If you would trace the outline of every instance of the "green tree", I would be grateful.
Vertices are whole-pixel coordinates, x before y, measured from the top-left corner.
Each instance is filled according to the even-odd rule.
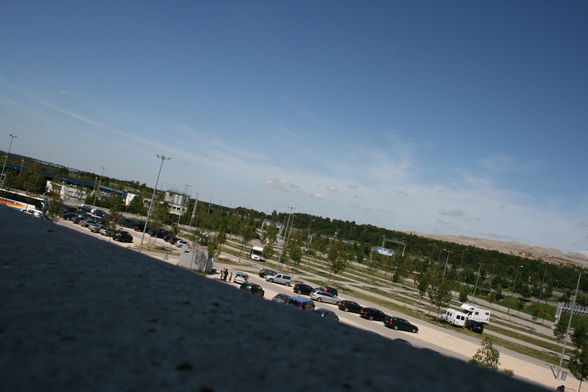
[[[463,286],[460,291],[459,294],[459,301],[463,303],[468,301],[468,298],[469,290],[467,286]]]
[[[240,260],[246,244],[257,236],[255,227],[250,223],[252,222],[244,222],[240,225],[239,232],[239,233],[241,237],[241,248],[239,254],[239,262]]]
[[[425,271],[421,271],[417,278],[417,287],[419,294],[420,297],[422,298],[426,295],[427,291],[427,289],[429,286],[430,275]]]
[[[334,241],[329,248],[327,256],[329,263],[330,272],[335,275],[339,275],[345,270],[349,263],[346,256],[345,248],[343,243],[339,241]]]
[[[562,341],[566,333],[567,327],[569,320],[570,315],[568,313],[562,312],[560,317],[558,321],[555,325],[555,327],[553,331],[554,336],[558,342]]]
[[[51,217],[63,217],[63,203],[60,194],[56,192],[54,192],[49,195],[49,202],[47,210],[47,214]]]
[[[487,335],[482,342],[482,347],[479,349],[477,351],[469,362],[473,364],[477,365],[481,367],[493,370],[498,370],[500,353],[497,349],[493,347],[492,341]]]
[[[147,210],[145,206],[143,205],[143,201],[144,197],[141,195],[137,195],[132,199],[127,208],[127,211],[130,213],[146,216],[147,214]]]
[[[584,341],[584,344],[577,348],[576,349],[570,359],[568,367],[570,371],[580,382],[579,386],[578,391],[581,391],[582,382],[588,379],[588,347]]]
[[[271,240],[265,244],[263,251],[263,258],[266,260],[270,260],[273,256],[275,252],[275,241],[271,241]]]

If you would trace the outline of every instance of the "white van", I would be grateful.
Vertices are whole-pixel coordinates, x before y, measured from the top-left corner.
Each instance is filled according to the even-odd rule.
[[[480,322],[486,324],[488,324],[490,320],[490,310],[478,307],[474,305],[465,303],[460,306],[460,310],[468,314],[468,319]]]
[[[253,246],[251,250],[250,251],[250,258],[253,260],[259,261],[263,261],[263,252],[264,248],[259,246]]]
[[[454,309],[448,308],[442,316],[442,320],[450,324],[455,326],[464,327],[466,321],[468,317],[467,313]]]

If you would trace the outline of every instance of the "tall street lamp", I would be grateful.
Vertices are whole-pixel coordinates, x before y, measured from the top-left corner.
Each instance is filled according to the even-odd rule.
[[[566,346],[567,341],[570,327],[572,322],[573,315],[579,288],[581,276],[582,276],[582,271],[580,271],[579,274],[576,288],[574,297],[572,302],[572,306],[570,311],[570,315],[567,327],[566,332],[563,339],[563,346],[558,368],[557,377],[561,379],[562,374],[562,369],[563,359],[565,354]]]
[[[281,263],[282,258],[285,250],[289,235],[288,225],[290,225],[290,229],[291,227],[290,219],[292,216],[292,210],[295,208],[291,206],[292,207],[289,207],[290,212],[286,224],[286,231],[284,234],[283,238],[283,242],[281,252],[279,258],[278,263]]]
[[[141,253],[145,234],[147,229],[150,217],[152,212],[152,208],[155,196],[157,190],[158,184],[164,161],[172,159],[161,154],[157,154],[156,157],[161,160],[161,161],[156,181],[151,200],[149,205],[147,217],[142,234],[139,249],[139,253]]]
[[[180,224],[180,220],[182,216],[182,212],[184,207],[186,203],[187,197],[188,188],[191,186],[187,184],[185,186],[183,201],[181,208],[180,207],[180,212],[178,220],[178,225]]]
[[[511,295],[509,298],[509,304],[507,313],[510,314],[510,312],[512,304],[512,299],[514,295],[516,284],[516,280],[519,269],[522,269],[523,267],[521,264],[515,271],[515,276],[513,282],[513,288],[511,294]]]
[[[195,218],[198,201],[199,193],[197,193],[191,216],[189,224],[189,226],[192,226],[192,222],[194,218]]]
[[[441,249],[446,252],[447,252],[447,255],[445,264],[443,274],[442,281],[444,281],[445,276],[448,262],[449,254],[452,252],[450,251],[445,249]]]
[[[479,264],[479,267],[475,283],[474,291],[473,292],[472,297],[475,297],[475,295],[477,287],[479,276],[480,278],[481,266],[483,264]]]
[[[3,166],[2,171],[0,174],[0,180],[3,187],[4,184],[4,178],[5,170],[7,162],[8,157],[11,151],[11,147],[14,139],[18,137],[19,136],[11,134],[9,135],[11,139],[10,141],[8,150],[6,156],[5,154],[5,158]]]
[[[105,167],[101,167],[101,174],[99,178],[98,183],[95,194],[93,205],[96,206],[96,204],[97,196],[100,190],[101,180]]]

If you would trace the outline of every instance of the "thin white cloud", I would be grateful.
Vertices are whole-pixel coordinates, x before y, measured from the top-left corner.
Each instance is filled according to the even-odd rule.
[[[494,174],[500,174],[510,172],[524,172],[537,167],[540,165],[540,161],[528,162],[521,162],[504,154],[497,153],[484,158],[478,161],[478,166],[485,171]]]
[[[315,193],[311,195],[312,198],[319,199],[324,199],[324,195],[320,193]]]
[[[65,90],[60,90],[59,89],[58,94],[65,95],[71,95],[73,91],[67,90],[63,89]]]
[[[338,190],[339,189],[335,186],[327,186],[326,189],[331,192],[337,192]]]
[[[463,210],[459,209],[451,209],[443,208],[438,211],[438,213],[441,215],[452,216],[460,217],[465,215],[465,213]]]

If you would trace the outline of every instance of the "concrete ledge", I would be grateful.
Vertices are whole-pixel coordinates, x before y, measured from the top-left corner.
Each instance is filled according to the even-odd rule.
[[[257,298],[230,287],[126,249],[35,218],[5,207],[0,207],[0,389],[6,391],[74,391],[139,390],[242,391],[309,391],[319,388],[330,391],[538,391],[539,387],[424,350],[417,350],[375,335],[321,319],[314,315]]]

